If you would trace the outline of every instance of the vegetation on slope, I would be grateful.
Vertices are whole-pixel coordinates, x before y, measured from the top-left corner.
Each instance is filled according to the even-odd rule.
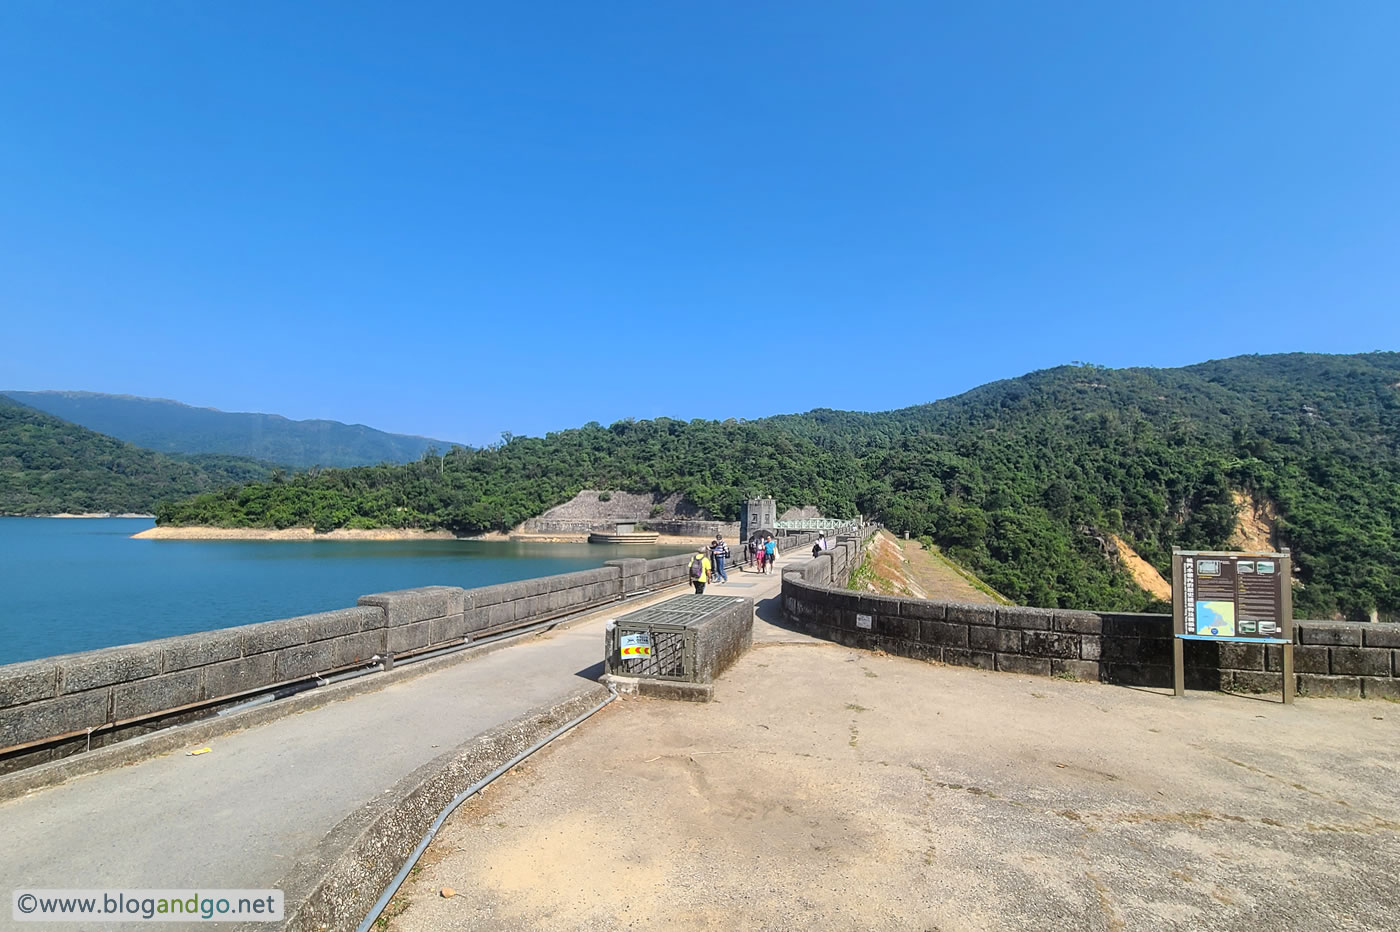
[[[1111,369],[1070,365],[991,384],[939,403],[875,414],[822,410],[755,421],[629,421],[507,441],[485,451],[456,449],[406,465],[329,471],[220,491],[159,509],[161,523],[237,526],[432,527],[467,533],[507,529],[589,487],[682,494],[716,517],[736,518],[742,500],[762,490],[774,493],[781,508],[812,503],[831,515],[867,514],[898,532],[927,537],[998,590],[1021,604],[1110,609],[1162,608],[1102,554],[1097,538],[1116,533],[1164,573],[1173,548],[1224,548],[1235,525],[1234,490],[1246,490],[1277,505],[1282,543],[1292,547],[1303,585],[1295,600],[1300,616],[1396,612],[1400,602],[1400,353],[1242,357],[1178,369]]]
[[[186,497],[229,484],[265,479],[273,472],[272,467],[245,459],[223,456],[175,458],[140,449],[0,397],[0,514],[23,515],[108,512],[153,512],[160,500]]]
[[[227,412],[190,406],[174,401],[85,392],[10,392],[3,393],[14,401],[143,448],[169,454],[216,454],[255,459],[292,468],[353,466],[417,460],[429,447],[446,445],[428,438],[388,433],[362,425],[351,425],[329,420],[291,420],[277,415]]]

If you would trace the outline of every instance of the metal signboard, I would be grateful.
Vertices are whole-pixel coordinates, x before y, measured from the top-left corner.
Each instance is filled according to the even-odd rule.
[[[1274,644],[1282,646],[1284,702],[1293,701],[1293,641],[1291,559],[1288,553],[1245,553],[1210,551],[1176,551],[1173,555],[1173,597],[1175,694],[1184,695],[1184,640]]]
[[[625,660],[652,656],[651,641],[649,632],[636,632],[620,635],[620,656]]]

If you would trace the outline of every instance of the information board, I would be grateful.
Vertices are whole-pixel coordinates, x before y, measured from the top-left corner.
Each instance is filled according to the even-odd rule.
[[[1287,553],[1247,553],[1203,551],[1176,551],[1173,555],[1174,686],[1176,695],[1185,695],[1184,640],[1271,644],[1281,646],[1281,674],[1284,703],[1291,702],[1294,694],[1291,559]]]
[[[1288,553],[1177,552],[1173,556],[1173,610],[1176,635],[1190,638],[1277,641],[1292,641],[1291,565]]]

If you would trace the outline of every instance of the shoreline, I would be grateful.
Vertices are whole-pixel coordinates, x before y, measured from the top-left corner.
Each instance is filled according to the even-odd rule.
[[[66,519],[155,519],[155,514],[133,513],[69,513],[68,512],[51,514],[13,515],[5,514],[0,517],[20,517]]]
[[[280,529],[258,528],[225,528],[206,526],[183,526],[179,527],[157,526],[131,535],[129,539],[164,540],[330,541],[462,540],[496,542],[545,543],[587,543],[588,534],[510,534],[497,532],[468,536],[459,536],[445,530],[401,529],[340,529],[319,533],[308,527]],[[708,538],[661,535],[655,544],[662,546],[699,546],[709,542]]]
[[[352,540],[379,541],[437,539],[452,540],[460,538],[448,531],[413,529],[340,529],[319,533],[308,527],[298,527],[282,529],[260,528],[227,528],[204,526],[172,527],[156,526],[131,535],[131,539],[180,540],[233,540],[300,541],[329,540],[339,541]]]

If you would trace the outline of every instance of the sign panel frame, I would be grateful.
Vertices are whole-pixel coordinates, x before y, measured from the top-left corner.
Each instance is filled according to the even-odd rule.
[[[1221,551],[1174,551],[1172,561],[1174,695],[1185,695],[1184,642],[1190,640],[1277,645],[1282,648],[1283,703],[1292,703],[1295,690],[1293,668],[1292,568],[1290,554],[1286,550],[1280,553]]]

